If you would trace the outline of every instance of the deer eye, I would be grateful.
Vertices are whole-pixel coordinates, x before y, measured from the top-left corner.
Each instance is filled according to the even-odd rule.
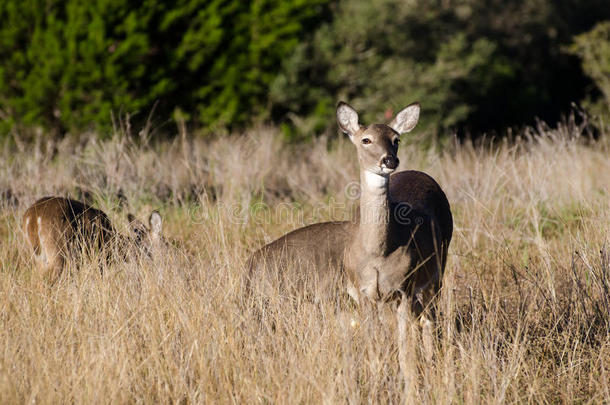
[[[373,142],[368,138],[363,138],[361,142],[366,145],[366,144],[370,144]]]

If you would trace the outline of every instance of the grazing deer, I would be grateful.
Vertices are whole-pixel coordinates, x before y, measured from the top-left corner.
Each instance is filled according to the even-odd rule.
[[[35,260],[40,271],[44,277],[52,283],[56,281],[61,273],[67,261],[76,257],[82,253],[97,249],[106,253],[106,258],[110,257],[112,243],[117,243],[118,251],[125,255],[130,246],[135,246],[150,256],[158,245],[163,243],[161,217],[157,211],[153,211],[149,219],[150,228],[145,227],[130,215],[129,220],[134,233],[133,237],[126,237],[116,232],[105,213],[82,202],[60,197],[44,197],[36,202],[26,210],[23,217],[22,226],[26,240],[33,251]]]
[[[420,107],[418,103],[411,104],[400,111],[389,125],[380,124],[360,125],[357,111],[342,101],[337,107],[337,118],[340,129],[347,134],[356,148],[359,162],[361,191],[359,217],[357,221],[319,223],[296,230],[263,247],[252,256],[249,263],[249,285],[260,278],[262,272],[271,273],[276,269],[280,271],[294,263],[309,265],[315,269],[315,279],[323,282],[337,278],[331,269],[342,268],[347,279],[347,292],[357,302],[361,302],[363,297],[374,302],[381,302],[404,295],[411,299],[411,309],[420,315],[439,290],[453,230],[453,222],[449,204],[444,192],[434,179],[422,172],[409,170],[392,174],[400,164],[397,155],[400,134],[410,132],[418,122]]]

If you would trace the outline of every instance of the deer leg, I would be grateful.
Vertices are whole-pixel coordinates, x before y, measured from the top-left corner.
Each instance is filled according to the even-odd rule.
[[[52,285],[57,281],[64,267],[64,258],[61,249],[44,235],[44,233],[39,231],[40,248],[39,265],[43,279]]]
[[[360,295],[357,288],[354,285],[351,281],[348,281],[347,290],[348,295],[355,301],[356,305],[358,305],[360,301]]]
[[[44,279],[51,285],[55,284],[59,278],[64,268],[65,260],[63,256],[60,252],[56,251],[51,254],[48,260],[44,274]]]
[[[423,351],[424,357],[427,362],[431,362],[433,359],[433,354],[434,350],[433,343],[433,327],[434,325],[432,321],[422,314],[419,321],[421,329]]]

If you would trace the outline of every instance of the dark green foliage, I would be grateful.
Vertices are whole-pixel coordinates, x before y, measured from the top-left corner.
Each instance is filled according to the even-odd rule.
[[[589,30],[598,22],[610,18],[609,0],[179,0],[172,2],[160,0],[5,0],[0,2],[0,135],[17,126],[41,126],[59,133],[95,128],[102,131],[111,125],[111,117],[129,113],[134,124],[146,119],[155,105],[155,127],[174,117],[210,131],[237,128],[265,119],[281,125],[288,134],[302,138],[334,128],[334,105],[342,98],[364,112],[363,121],[380,120],[416,99],[422,103],[422,128],[438,134],[452,128],[463,134],[499,130],[509,126],[532,123],[537,117],[553,123],[595,84],[602,95],[606,95],[604,83],[591,69],[600,59],[588,50],[604,36],[603,28],[578,38],[571,49],[574,36]]]
[[[599,122],[597,123],[599,127],[610,127],[610,21],[606,21],[596,25],[592,30],[577,36],[569,49],[573,54],[578,55],[581,59],[584,72],[592,79],[596,86],[595,89],[584,102],[585,107]]]
[[[172,65],[172,76],[179,83],[170,99],[187,112],[195,106],[199,123],[209,126],[232,126],[246,123],[251,115],[262,117],[267,112],[266,97],[269,85],[280,69],[282,59],[288,56],[307,31],[316,24],[327,0],[297,0],[289,1],[275,0],[229,1],[216,0],[212,1],[199,1],[199,7],[177,6],[162,19],[161,31],[180,35],[176,47],[168,52]],[[195,1],[182,1],[192,6]]]
[[[158,0],[125,1],[121,0],[64,1],[42,0],[6,0],[0,3],[0,112],[4,130],[16,123],[42,126],[60,131],[81,130],[90,126],[109,125],[111,113],[129,112],[143,120],[158,100],[157,116],[167,117],[176,107],[190,115],[194,122],[207,127],[244,124],[251,115],[264,115],[267,88],[280,67],[281,59],[288,55],[307,31],[315,25],[328,0],[297,0],[286,2],[278,0],[184,0],[173,2]]]
[[[274,116],[278,119],[289,117],[297,132],[308,132],[322,128],[333,122],[333,111],[324,107],[340,98],[350,102],[359,110],[366,112],[365,121],[383,120],[388,109],[396,110],[415,100],[422,102],[422,127],[437,133],[451,127],[463,133],[498,130],[508,126],[532,123],[536,116],[553,123],[560,118],[559,114],[570,110],[570,103],[582,99],[587,81],[580,70],[578,60],[562,52],[562,45],[570,42],[573,35],[592,26],[597,19],[610,17],[610,9],[606,1],[596,0],[512,0],[410,0],[342,0],[336,5],[333,21],[321,26],[310,41],[299,45],[291,58],[285,61],[282,74],[274,81],[271,94]]]
[[[142,91],[141,87],[155,72],[146,62],[150,55],[150,40],[147,31],[154,9],[130,7],[122,1],[100,0],[91,2],[38,0],[16,1],[9,0],[0,4],[0,18],[3,23],[0,27],[0,56],[2,63],[0,74],[0,109],[8,116],[20,123],[28,125],[37,124],[57,130],[82,129],[96,123],[110,123],[110,110],[136,111],[148,105],[166,89],[162,84]]]

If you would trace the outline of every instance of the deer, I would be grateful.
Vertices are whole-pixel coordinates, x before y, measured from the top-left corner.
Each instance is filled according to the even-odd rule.
[[[360,193],[359,214],[355,220],[318,223],[292,231],[258,250],[249,258],[247,287],[260,277],[284,269],[292,264],[308,265],[318,283],[327,283],[338,278],[336,269],[340,269],[347,293],[358,305],[364,301],[378,304],[396,300],[408,300],[410,310],[424,322],[428,321],[423,314],[440,290],[453,230],[453,220],[448,199],[440,186],[432,177],[420,171],[410,170],[395,172],[399,164],[397,153],[401,135],[409,132],[419,123],[420,103],[412,103],[398,112],[389,124],[372,124],[367,126],[360,124],[357,111],[345,102],[339,102],[336,109],[337,122],[341,131],[347,135],[356,149],[360,172]]]
[[[22,220],[22,227],[27,244],[33,252],[35,262],[41,276],[52,285],[58,280],[68,261],[73,261],[85,252],[98,251],[105,253],[105,260],[109,260],[114,246],[124,258],[128,253],[129,248],[133,247],[151,257],[152,253],[165,243],[162,234],[162,218],[156,210],[150,214],[148,228],[129,214],[128,219],[134,235],[126,236],[117,232],[105,213],[83,202],[61,197],[45,197],[38,200],[25,211]]]

